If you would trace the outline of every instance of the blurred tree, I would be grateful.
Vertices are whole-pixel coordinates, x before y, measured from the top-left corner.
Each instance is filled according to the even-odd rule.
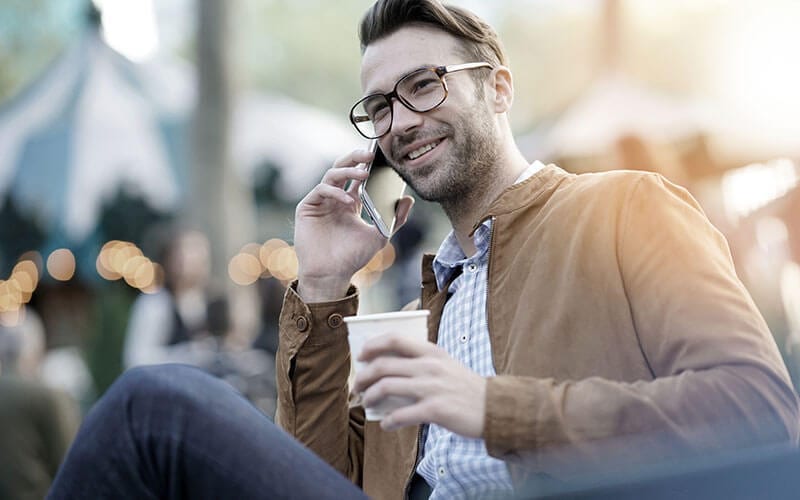
[[[188,218],[206,233],[211,243],[211,286],[222,287],[231,282],[227,277],[227,259],[255,233],[252,193],[244,188],[232,168],[229,134],[232,95],[235,90],[233,53],[230,38],[231,16],[239,2],[218,0],[198,0],[197,47],[198,103],[193,122],[191,190]]]
[[[357,22],[373,0],[355,0],[340,2],[320,0],[242,0],[242,7],[237,14],[235,35],[237,47],[242,47],[239,57],[247,76],[246,84],[279,92],[305,102],[337,113],[345,120],[350,106],[360,91],[358,69],[360,65],[360,51],[357,36]]]
[[[11,97],[45,68],[84,25],[87,0],[3,0],[0,4],[0,103]]]
[[[281,176],[280,168],[268,160],[266,160],[256,167],[253,184],[253,191],[255,200],[258,205],[267,205],[273,203],[279,203],[283,199],[278,192],[278,182]]]
[[[122,371],[122,351],[131,305],[139,292],[126,284],[123,279],[112,282],[102,281],[97,284],[91,311],[91,326],[84,344],[88,366],[94,381],[98,396],[102,394]],[[134,242],[141,247],[145,246],[146,238],[154,227],[167,221],[174,216],[151,208],[137,192],[123,185],[102,207],[98,226],[101,242],[114,239]],[[155,254],[147,257],[156,258]]]
[[[115,240],[129,241],[141,245],[149,229],[155,225],[166,221],[171,215],[151,208],[144,200],[142,196],[131,189],[123,185],[117,191],[115,195],[102,206],[99,227],[102,241]]]
[[[105,283],[101,286],[99,292],[95,294],[91,312],[91,327],[84,345],[88,367],[93,379],[97,396],[99,398],[123,370],[122,355],[126,329],[132,303],[139,292],[129,286],[122,280]]]
[[[229,161],[229,140],[226,132],[230,121],[230,75],[227,39],[228,29],[228,3],[218,0],[197,0],[198,21],[196,32],[198,103],[194,118],[191,150],[192,166],[190,177],[189,216],[193,223],[202,229],[208,237],[211,244],[212,281],[220,284],[224,282],[225,256],[225,211],[224,200],[225,174]]]
[[[7,196],[0,203],[0,249],[0,276],[8,276],[20,256],[25,252],[39,249],[45,240],[45,232],[40,222],[30,213],[24,213],[19,210],[11,197]]]

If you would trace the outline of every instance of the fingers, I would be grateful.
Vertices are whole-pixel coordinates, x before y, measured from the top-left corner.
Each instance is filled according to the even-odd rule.
[[[405,398],[416,401],[421,399],[431,391],[426,388],[426,382],[418,378],[394,377],[385,377],[365,391],[361,395],[361,403],[368,408],[377,406],[381,402],[389,396]]]
[[[449,357],[445,351],[435,345],[417,342],[427,354],[420,357],[393,357],[389,354],[377,358],[359,370],[353,385],[353,392],[361,395],[361,403],[368,408],[375,408],[396,398],[404,398],[411,403],[393,410],[383,418],[381,425],[386,431],[425,422],[437,424],[467,437],[481,437],[485,419],[486,379]],[[372,346],[380,345],[385,348],[408,352],[415,352],[414,341],[395,336],[386,336],[389,338],[378,338]]]
[[[432,412],[429,402],[423,401],[418,401],[417,403],[399,408],[384,417],[379,424],[384,431],[393,431],[403,427],[425,423],[434,423],[430,416]]]
[[[337,159],[333,164],[333,168],[354,167],[360,164],[366,163],[374,158],[374,153],[364,150],[355,150]]]
[[[349,180],[360,182],[364,180],[368,177],[368,172],[362,168],[358,167],[333,167],[326,172],[323,177],[321,183],[331,185],[336,187],[343,188]]]
[[[356,201],[346,192],[340,188],[325,183],[321,183],[312,190],[298,207],[302,207],[304,205],[319,205],[328,200],[336,201],[350,205]]]
[[[335,200],[349,205],[358,202],[357,189],[358,185],[368,177],[368,172],[360,165],[372,159],[374,154],[368,151],[356,150],[336,160],[332,168],[326,171],[320,183],[305,197],[304,202],[314,205],[326,200]],[[351,181],[351,185],[345,190],[345,186]]]
[[[430,373],[429,361],[423,358],[407,358],[392,356],[386,356],[377,359],[360,369],[353,383],[353,392],[359,393],[370,388],[380,380],[395,377],[411,377]]]
[[[393,410],[383,418],[381,425],[384,430],[393,430],[401,427],[423,423],[437,424],[465,437],[478,438],[483,436],[485,423],[486,395],[487,380],[474,372],[465,371],[423,377],[401,378],[384,378],[364,392],[364,403],[366,407],[372,407],[391,396],[407,398],[411,403]]]
[[[321,183],[325,184],[329,184],[343,189],[347,182],[351,180],[362,181],[367,178],[368,174],[362,165],[369,161],[374,157],[373,153],[363,150],[357,150],[349,153],[336,160],[331,168],[327,170],[322,179]]]
[[[434,355],[439,356],[441,349],[434,344],[429,342],[416,339],[400,334],[388,334],[375,337],[366,342],[361,353],[357,361],[368,362],[379,356],[390,355],[408,357],[420,357],[426,355]]]

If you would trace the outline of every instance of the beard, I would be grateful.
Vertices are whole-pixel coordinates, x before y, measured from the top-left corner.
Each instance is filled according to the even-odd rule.
[[[500,142],[492,125],[492,120],[488,110],[478,101],[475,105],[461,113],[452,124],[444,124],[424,132],[419,131],[398,138],[392,146],[395,151],[408,144],[427,137],[446,137],[450,143],[448,155],[421,168],[407,169],[402,165],[393,164],[395,169],[404,180],[417,194],[423,200],[438,203],[445,207],[454,206],[476,196],[475,189],[480,189],[496,182],[494,166],[500,155]]]

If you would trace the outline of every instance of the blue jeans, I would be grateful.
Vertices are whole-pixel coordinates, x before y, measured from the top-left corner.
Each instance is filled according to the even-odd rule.
[[[123,499],[201,498],[273,499],[332,499],[367,498],[363,492],[337,471],[276,426],[271,421],[225,383],[196,369],[179,365],[164,365],[132,369],[122,375],[88,414],[55,479],[48,498],[55,499]]]

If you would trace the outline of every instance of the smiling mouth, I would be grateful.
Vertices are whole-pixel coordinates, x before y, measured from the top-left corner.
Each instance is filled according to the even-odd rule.
[[[427,144],[409,153],[406,157],[410,160],[414,160],[422,156],[432,150],[439,145],[441,141],[437,141],[432,143]]]

